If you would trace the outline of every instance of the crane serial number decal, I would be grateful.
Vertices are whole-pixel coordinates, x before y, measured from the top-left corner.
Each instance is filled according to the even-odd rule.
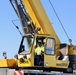
[[[68,64],[64,63],[59,64],[61,63],[57,63],[56,66],[68,66]]]

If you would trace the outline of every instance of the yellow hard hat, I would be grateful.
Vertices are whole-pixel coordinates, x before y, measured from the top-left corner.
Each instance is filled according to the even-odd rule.
[[[45,44],[46,40],[46,39],[44,39],[43,41]]]

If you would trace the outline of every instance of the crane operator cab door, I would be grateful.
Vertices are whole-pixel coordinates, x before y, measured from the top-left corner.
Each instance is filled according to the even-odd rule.
[[[52,67],[53,66],[54,67],[56,63],[56,58],[54,57],[56,57],[55,53],[56,55],[55,46],[55,39],[53,38],[47,38],[46,41],[45,47],[44,60],[44,66],[47,67]]]

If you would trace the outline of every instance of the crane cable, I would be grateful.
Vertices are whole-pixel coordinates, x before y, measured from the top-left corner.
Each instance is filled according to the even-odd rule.
[[[56,11],[51,1],[49,0],[49,2],[57,18],[64,31],[69,41],[70,45],[72,45],[72,41],[69,37],[61,21],[57,13],[56,12]]]

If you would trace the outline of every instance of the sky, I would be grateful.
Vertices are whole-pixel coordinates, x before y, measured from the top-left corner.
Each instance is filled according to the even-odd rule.
[[[0,59],[4,58],[3,57],[3,52],[7,52],[7,57],[9,58],[13,58],[15,54],[17,54],[19,47],[21,39],[21,36],[18,31],[15,27],[12,22],[13,20],[18,19],[18,18],[12,6],[9,1],[10,0],[0,0]],[[52,3],[62,23],[70,39],[72,39],[72,42],[75,46],[76,44],[76,0],[51,0]],[[68,39],[63,30],[53,10],[49,2],[49,0],[41,0],[41,2],[45,10],[50,21],[51,22],[54,29],[61,42],[61,43],[65,43],[69,44]],[[22,30],[22,29],[21,25],[19,21],[16,21],[15,23],[19,28],[22,33],[23,33]]]

